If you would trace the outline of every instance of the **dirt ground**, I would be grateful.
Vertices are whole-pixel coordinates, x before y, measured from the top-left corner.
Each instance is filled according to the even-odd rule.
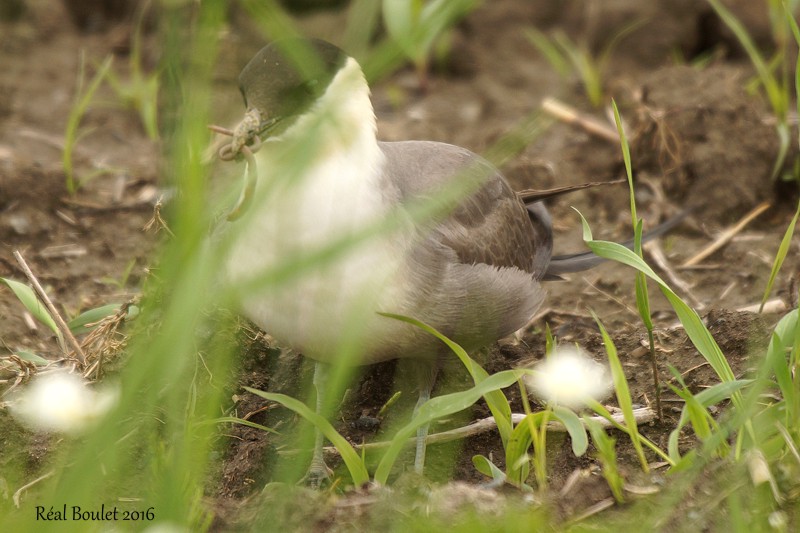
[[[795,237],[773,294],[783,302],[782,312],[761,315],[741,309],[761,301],[775,253],[797,203],[797,186],[769,178],[779,145],[769,108],[758,94],[747,89],[755,74],[745,55],[705,2],[685,0],[580,2],[491,0],[469,16],[455,29],[451,57],[432,71],[426,92],[419,92],[413,68],[403,69],[372,87],[382,140],[429,139],[461,145],[480,153],[540,106],[543,99],[552,96],[609,125],[606,110],[591,108],[575,76],[560,77],[524,36],[528,27],[548,32],[559,28],[599,50],[627,23],[643,21],[611,54],[606,93],[616,99],[630,132],[640,214],[650,226],[689,207],[693,214],[659,243],[671,271],[656,266],[658,273],[679,278],[676,292],[699,310],[739,377],[751,366],[748,356],[792,303],[800,256],[799,241]],[[81,28],[70,22],[60,1],[31,0],[23,14],[0,25],[0,276],[24,279],[11,252],[20,250],[55,301],[69,315],[106,303],[125,301],[135,294],[161,238],[144,230],[160,191],[169,184],[160,164],[160,146],[148,139],[136,114],[115,103],[113,93],[103,88],[83,123],[89,129],[76,148],[76,168],[82,173],[111,168],[72,197],[67,194],[62,163],[63,135],[73,103],[82,52],[90,66],[112,53],[120,70],[127,64],[132,24],[97,15]],[[649,406],[653,400],[651,369],[643,344],[648,338],[636,311],[632,271],[607,263],[591,271],[548,284],[549,297],[521,342],[502,341],[487,353],[484,366],[492,373],[542,358],[546,323],[562,342],[578,342],[600,360],[604,355],[602,341],[589,311],[600,316],[619,349],[636,403]],[[515,189],[544,188],[621,178],[624,172],[619,146],[573,125],[556,121],[504,169]],[[283,441],[254,429],[233,426],[211,499],[218,511],[217,525],[221,530],[237,522],[241,505],[264,487]],[[627,188],[619,185],[591,189],[548,202],[554,221],[557,254],[583,250],[576,207],[590,221],[596,238],[622,241],[631,234]],[[400,399],[409,408],[415,396],[403,366],[393,362],[367,367],[337,417],[337,428],[354,442],[371,439],[393,420],[379,420],[376,414],[398,387],[411,387]],[[310,376],[310,363],[267,342],[254,331],[243,329],[241,385],[300,395]],[[715,374],[686,338],[666,300],[651,285],[661,377],[669,378],[668,365],[680,371],[693,392],[716,382]],[[263,40],[245,18],[233,8],[231,30],[221,37],[221,57],[214,88],[218,123],[232,125],[242,110],[234,77]],[[610,495],[590,457],[577,458],[553,436],[550,485],[558,492],[577,468],[591,473],[558,502],[560,512],[570,517]],[[48,354],[55,348],[49,332],[25,322],[19,303],[8,290],[0,289],[0,356],[23,349]],[[501,464],[502,452],[497,434],[487,433],[453,446],[431,446],[431,463],[456,448],[457,463],[428,473],[433,480],[485,481],[470,463],[473,454],[491,455]],[[729,243],[693,269],[679,266],[764,201],[771,205]],[[772,46],[765,5],[743,0],[729,2],[760,44]],[[236,412],[264,425],[294,422],[280,409],[262,410],[265,401],[241,392]],[[343,14],[324,10],[305,15],[299,24],[311,34],[336,42]],[[641,428],[650,439],[664,447],[682,406],[674,394],[664,391],[665,419]],[[456,368],[446,368],[442,388],[455,387],[465,379]],[[145,37],[146,65],[159,58],[154,34]],[[621,438],[618,451],[633,474],[637,463]],[[488,416],[488,410],[480,403],[462,421]],[[516,411],[522,410],[516,390],[510,391]],[[795,140],[787,161],[796,160]],[[706,67],[692,65],[706,57]]]

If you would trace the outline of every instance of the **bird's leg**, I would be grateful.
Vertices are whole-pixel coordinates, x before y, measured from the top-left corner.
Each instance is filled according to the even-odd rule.
[[[438,365],[434,362],[427,364],[421,362],[418,368],[419,397],[414,409],[412,417],[416,417],[421,406],[430,399],[438,370]],[[417,429],[417,435],[415,461],[414,465],[415,471],[419,474],[423,474],[426,452],[426,440],[429,429],[429,424],[427,423]]]
[[[315,439],[312,459],[308,470],[302,481],[314,489],[319,488],[322,483],[330,479],[331,471],[324,461],[323,452],[323,433],[317,428],[315,428]],[[316,392],[316,414],[322,414],[324,398],[324,391],[328,375],[328,369],[327,365],[317,362],[315,368],[313,382]]]

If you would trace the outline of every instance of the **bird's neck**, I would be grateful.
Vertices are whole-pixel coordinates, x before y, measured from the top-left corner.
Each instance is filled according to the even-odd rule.
[[[379,150],[376,138],[376,120],[370,98],[370,90],[360,67],[354,59],[348,58],[345,64],[334,77],[325,91],[313,105],[309,112],[298,118],[295,124],[286,131],[282,138],[287,141],[304,143],[308,147],[307,152],[310,157],[315,158],[349,154],[356,157],[367,158],[371,155],[377,156]],[[367,162],[362,159],[362,165]]]
[[[384,157],[376,138],[376,124],[368,86],[359,65],[349,58],[310,110],[300,117],[273,143],[269,142],[256,154],[259,172],[272,183],[271,187],[262,187],[268,196],[263,209],[253,209],[267,218],[281,218],[281,224],[293,226],[285,233],[298,242],[324,242],[378,220],[390,209],[381,181]]]

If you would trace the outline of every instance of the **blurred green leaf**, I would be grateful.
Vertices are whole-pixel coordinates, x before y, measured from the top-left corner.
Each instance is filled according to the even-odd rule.
[[[98,68],[87,89],[83,92],[85,69],[83,59],[81,63],[81,68],[76,95],[76,100],[70,111],[64,136],[64,149],[62,157],[62,165],[65,170],[67,191],[71,194],[76,193],[81,183],[75,178],[72,158],[74,147],[81,136],[79,130],[80,123],[87,111],[96,91],[107,75],[112,64],[113,56],[109,55]]]
[[[436,39],[475,8],[479,4],[478,0],[431,0],[426,2],[422,0],[383,0],[383,19],[389,35],[393,42],[402,50],[405,55],[419,67],[423,67],[427,62],[427,58]]]

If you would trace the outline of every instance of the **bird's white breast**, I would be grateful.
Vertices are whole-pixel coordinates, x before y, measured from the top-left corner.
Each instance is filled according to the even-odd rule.
[[[398,277],[405,260],[407,240],[400,234],[384,234],[349,245],[343,243],[385,219],[390,212],[377,181],[384,159],[374,141],[367,146],[355,146],[350,150],[321,150],[326,155],[292,175],[290,168],[277,162],[268,147],[257,154],[260,194],[246,216],[239,223],[227,264],[228,278],[234,282],[247,280],[340,243],[347,247],[334,257],[311,259],[310,265],[300,264],[288,280],[247,293],[242,302],[245,315],[282,342],[317,360],[327,361],[336,356],[341,344],[350,340],[349,334],[378,334],[387,319],[380,317],[378,311],[396,310],[404,292]]]

